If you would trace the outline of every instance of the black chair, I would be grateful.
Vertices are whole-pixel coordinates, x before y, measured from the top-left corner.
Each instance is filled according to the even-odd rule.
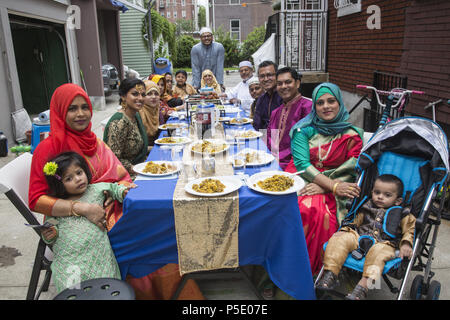
[[[24,153],[0,169],[0,192],[4,193],[25,219],[29,225],[39,225],[40,223],[37,218],[40,214],[35,214],[28,208],[28,198],[29,180],[32,156],[30,153]],[[46,292],[49,286],[51,275],[50,265],[53,258],[53,253],[50,248],[42,239],[40,229],[34,228],[40,239],[38,244],[26,298],[28,300],[38,300],[42,291]],[[44,280],[37,294],[36,293],[42,269],[46,271]]]
[[[98,278],[84,281],[79,284],[74,286],[75,287],[66,289],[57,295],[53,300],[135,300],[135,294],[133,289],[129,284],[124,281],[112,278]]]

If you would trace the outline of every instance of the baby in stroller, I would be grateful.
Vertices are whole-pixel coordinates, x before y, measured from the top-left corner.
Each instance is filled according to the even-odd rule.
[[[401,207],[403,190],[403,183],[397,176],[390,174],[383,174],[376,178],[371,193],[371,198],[360,207],[353,221],[344,220],[340,230],[331,237],[326,248],[323,261],[324,273],[317,286],[318,290],[335,290],[339,273],[349,253],[356,259],[360,259],[365,256],[364,270],[361,279],[352,292],[346,296],[347,299],[356,300],[366,299],[370,281],[376,281],[380,278],[386,261],[393,259],[398,249],[400,258],[411,258],[414,238],[416,217],[406,208]]]

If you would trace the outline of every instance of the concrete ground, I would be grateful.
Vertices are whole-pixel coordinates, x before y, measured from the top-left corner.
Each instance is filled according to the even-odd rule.
[[[25,299],[38,241],[38,237],[34,231],[24,225],[25,221],[8,199],[2,194],[0,198],[0,300],[21,300]],[[219,277],[215,280],[206,280],[198,281],[199,286],[208,300],[252,300],[256,297],[243,280],[237,276],[230,279]],[[447,246],[450,241],[450,221],[442,220],[437,241],[432,269],[435,274],[434,279],[440,282],[442,286],[440,299],[450,299],[450,256]],[[93,131],[102,138],[102,130],[101,121],[106,119],[114,113],[118,105],[118,96],[114,95],[107,98],[107,106],[105,110],[95,110],[92,121],[93,125]],[[390,293],[385,284],[381,283],[381,289],[371,291],[369,297],[373,299],[395,299],[396,295]],[[231,87],[239,82],[239,73],[231,73],[225,76],[225,87]],[[54,286],[51,284],[48,292],[43,292],[40,298],[44,300],[52,299],[56,294]],[[1,167],[16,157],[11,153],[6,157],[0,159]],[[406,294],[408,299],[410,285],[417,272],[412,272],[408,281]],[[399,281],[392,281],[398,285]]]

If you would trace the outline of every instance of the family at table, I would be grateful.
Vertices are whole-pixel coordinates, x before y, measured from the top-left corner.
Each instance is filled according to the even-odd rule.
[[[69,267],[74,264],[80,269],[80,282],[94,276],[88,270],[106,264],[102,277],[122,278],[132,285],[138,299],[170,299],[181,279],[177,260],[166,264],[160,261],[161,267],[146,274],[147,270],[123,274],[124,268],[119,257],[121,248],[114,240],[120,237],[118,230],[127,230],[127,207],[144,185],[160,185],[171,190],[175,189],[175,181],[139,181],[133,167],[152,158],[160,149],[155,142],[164,132],[159,127],[168,121],[173,113],[185,107],[185,99],[196,92],[196,88],[186,83],[187,73],[179,70],[175,75],[175,86],[171,74],[153,76],[149,80],[127,79],[121,82],[119,90],[121,109],[112,116],[105,128],[103,140],[98,138],[91,130],[92,104],[86,92],[76,84],[65,84],[57,88],[53,94],[50,106],[50,136],[38,145],[34,152],[30,178],[29,205],[31,210],[44,214],[46,219],[55,218],[61,226],[65,222],[65,229],[51,228],[45,234],[49,243],[70,243],[70,250],[59,245],[53,245],[59,284],[69,284],[72,274],[60,266]],[[253,249],[242,244],[238,250],[249,251],[240,257],[240,261],[248,264],[263,265],[277,287],[295,298],[315,299],[312,278],[322,267],[321,255],[322,245],[335,233],[346,212],[344,201],[359,195],[359,188],[355,182],[355,165],[363,144],[362,130],[348,122],[349,114],[343,102],[340,89],[332,83],[322,83],[315,88],[310,99],[300,95],[301,76],[291,67],[280,68],[272,61],[264,61],[258,67],[257,75],[253,75],[253,67],[249,61],[243,61],[240,65],[241,82],[233,89],[223,92],[222,87],[211,70],[203,71],[197,82],[214,89],[219,97],[241,105],[244,115],[252,121],[253,130],[266,130],[267,152],[272,153],[278,161],[271,164],[278,170],[292,173],[299,172],[306,185],[301,190],[284,198],[292,206],[288,209],[295,224],[290,223],[292,238],[279,238],[284,247],[271,249],[280,260],[276,262],[250,256]],[[240,188],[239,193],[240,223],[239,237],[251,232],[248,221],[257,217],[258,211],[268,210],[268,216],[276,221],[280,203],[275,197],[266,196],[267,208],[257,207],[261,196],[246,188]],[[103,204],[85,202],[83,194],[88,184],[93,185],[108,183],[121,186],[124,197],[113,197],[111,191],[105,191]],[[286,266],[291,248],[289,242],[305,242],[308,258],[298,278],[295,264]],[[87,236],[92,230],[79,220],[87,221],[100,232],[109,236],[112,243],[102,242],[101,253],[92,259],[93,252],[85,249],[91,244]],[[77,162],[66,164],[72,170],[58,171],[57,156],[68,151],[77,152],[86,162],[85,170],[77,169],[82,166]],[[205,299],[195,281],[189,279],[179,299]],[[48,184],[49,176],[59,181],[66,190],[70,183],[78,184],[76,192],[56,195]],[[288,270],[297,283],[291,287],[288,279],[281,280],[284,270]],[[171,195],[167,195],[168,207],[163,209],[173,213]],[[274,293],[272,287],[265,286],[267,297]],[[159,193],[158,187],[149,187],[146,192]],[[106,259],[115,253],[117,260]],[[117,273],[117,261],[122,274]],[[76,262],[70,259],[77,255]],[[170,235],[172,246],[174,237]]]

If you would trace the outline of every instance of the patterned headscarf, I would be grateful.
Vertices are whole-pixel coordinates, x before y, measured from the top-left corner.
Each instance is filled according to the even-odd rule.
[[[349,114],[343,102],[341,92],[339,87],[332,83],[322,83],[313,90],[312,97],[313,107],[309,115],[302,119],[293,126],[290,132],[290,136],[292,139],[294,131],[312,125],[321,134],[327,136],[334,135],[342,132],[352,126],[352,124],[348,122]],[[316,109],[316,102],[324,93],[330,93],[338,100],[339,106],[339,112],[333,120],[329,121],[323,120],[317,116]]]

